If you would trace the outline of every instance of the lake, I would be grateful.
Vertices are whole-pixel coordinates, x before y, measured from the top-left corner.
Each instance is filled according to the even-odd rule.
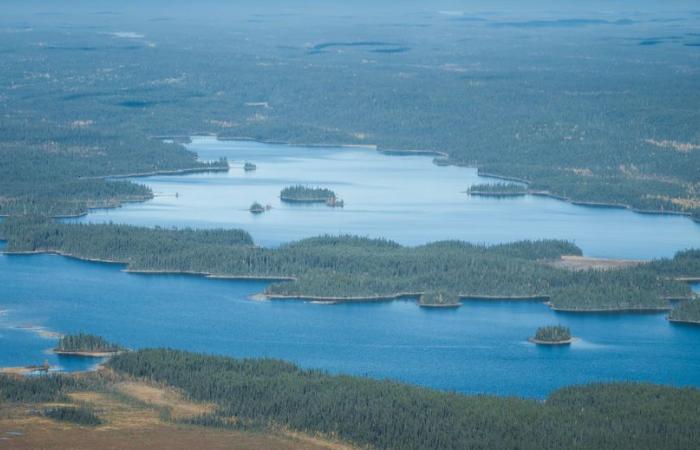
[[[46,351],[57,343],[47,332],[91,332],[134,349],[161,346],[242,357],[273,357],[292,361],[305,367],[325,369],[332,372],[393,379],[451,391],[513,395],[541,398],[560,386],[593,381],[641,380],[680,385],[700,385],[700,327],[670,324],[663,314],[559,314],[536,302],[503,302],[469,301],[457,310],[426,310],[409,301],[362,304],[323,305],[298,301],[252,301],[249,296],[265,289],[266,282],[215,280],[183,275],[141,275],[124,273],[120,265],[92,263],[51,255],[12,256],[0,255],[0,367],[42,363],[46,359],[68,371],[89,368],[96,361],[72,357],[59,359]],[[580,340],[567,348],[542,348],[526,342],[539,325],[566,324]]]
[[[456,239],[480,243],[498,243],[524,239],[556,238],[574,241],[589,256],[615,258],[647,259],[672,256],[677,250],[700,246],[700,225],[687,217],[640,214],[623,209],[578,206],[550,198],[534,196],[512,198],[472,197],[464,192],[473,184],[497,181],[492,178],[479,177],[473,168],[434,165],[430,155],[390,156],[370,149],[298,147],[243,141],[220,141],[215,138],[198,136],[187,146],[205,160],[227,157],[231,165],[229,173],[206,173],[171,176],[155,176],[133,179],[152,188],[157,197],[148,202],[129,204],[117,209],[93,210],[88,216],[70,220],[81,222],[114,222],[141,225],[242,228],[250,232],[259,245],[273,246],[310,236],[345,233],[374,237],[385,237],[407,245],[421,244],[437,240]],[[279,192],[284,187],[295,183],[332,188],[345,202],[345,208],[330,208],[324,205],[285,204],[280,201]],[[247,210],[254,201],[271,205],[273,209],[263,214],[253,215]],[[257,165],[257,171],[244,172],[243,161],[251,161]]]
[[[252,301],[250,296],[266,289],[265,281],[212,280],[193,276],[126,274],[120,265],[92,263],[51,255],[14,256],[0,255],[0,367],[42,363],[46,359],[61,370],[83,370],[92,367],[96,360],[56,356],[46,351],[56,344],[55,333],[90,332],[131,348],[168,347],[240,357],[273,357],[332,372],[394,379],[445,390],[542,398],[558,387],[594,381],[641,380],[679,385],[700,385],[700,327],[668,323],[665,314],[560,314],[537,302],[467,301],[460,309],[434,310],[421,308],[411,300],[376,303],[325,305],[299,301]],[[309,148],[195,137],[189,147],[205,160],[229,158],[230,172],[135,178],[151,187],[157,196],[151,201],[100,210],[70,222],[119,222],[143,225],[244,228],[261,244],[271,246],[324,233],[387,237],[409,246],[446,238],[488,243],[545,238],[571,239],[590,256],[645,259],[672,255],[677,250],[700,245],[700,225],[684,217],[637,214],[623,209],[583,207],[549,198],[529,196],[508,199],[470,197],[463,192],[471,185],[496,180],[477,176],[476,169],[438,166],[426,155],[391,156],[363,148]],[[284,185],[303,184],[332,188],[345,202],[345,208],[281,203],[278,195]],[[569,347],[538,347],[526,341],[540,325],[566,324],[579,339]],[[252,215],[247,209],[254,200],[273,207],[262,215]],[[243,171],[244,160],[258,164],[255,172]]]

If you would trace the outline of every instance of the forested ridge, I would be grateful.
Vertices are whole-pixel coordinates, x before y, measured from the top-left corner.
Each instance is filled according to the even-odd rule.
[[[700,439],[700,393],[695,389],[628,383],[573,386],[554,392],[544,403],[532,400],[453,394],[393,382],[346,376],[333,376],[320,371],[300,369],[291,364],[274,360],[236,360],[224,357],[206,356],[173,350],[155,349],[119,355],[107,364],[117,372],[180,388],[194,401],[211,402],[219,406],[214,413],[194,419],[194,423],[213,426],[263,430],[278,426],[306,432],[330,435],[362,446],[410,449],[517,448],[549,449],[572,448],[649,449],[694,447]]]
[[[700,251],[680,252],[675,258],[654,261],[648,264],[611,270],[574,271],[553,267],[548,263],[564,255],[581,255],[580,249],[566,241],[525,241],[489,246],[456,241],[442,241],[415,247],[404,247],[391,241],[347,236],[324,236],[297,241],[274,248],[258,248],[246,232],[238,230],[153,229],[123,225],[103,224],[65,224],[28,218],[7,218],[0,226],[0,236],[7,240],[6,252],[57,252],[87,259],[100,259],[125,263],[131,271],[191,272],[224,276],[294,278],[294,281],[272,283],[265,292],[271,296],[338,298],[387,298],[403,293],[415,295],[435,290],[449,292],[450,296],[527,297],[548,298],[553,308],[580,311],[642,309],[670,309],[668,298],[691,298],[689,285],[673,278],[700,273]]]
[[[17,406],[56,420],[67,420],[83,425],[110,425],[108,412],[99,405],[100,393],[114,395],[120,382],[144,382],[182,392],[187,400],[214,405],[214,409],[180,419],[166,413],[164,420],[179,420],[195,426],[218,427],[274,433],[281,429],[330,437],[365,448],[436,449],[495,448],[550,449],[570,448],[593,449],[636,449],[695,448],[700,436],[700,392],[696,389],[637,383],[593,384],[567,387],[553,392],[545,401],[507,397],[450,393],[389,381],[374,380],[362,377],[333,375],[317,370],[305,370],[284,361],[265,359],[235,359],[167,349],[147,349],[117,355],[107,363],[109,370],[78,374],[53,374],[31,377],[0,374],[0,401],[5,406]],[[79,402],[73,403],[70,394],[77,392],[99,393],[89,407]],[[96,432],[85,428],[85,433]]]
[[[441,163],[472,165],[485,172],[529,180],[529,188],[576,200],[628,205],[637,209],[700,214],[700,136],[697,129],[700,88],[691,63],[696,54],[697,15],[680,14],[672,42],[658,40],[659,46],[637,45],[645,34],[665,36],[664,22],[629,20],[591,23],[580,29],[575,21],[560,27],[514,27],[493,17],[471,22],[401,6],[387,16],[375,16],[364,8],[361,14],[299,17],[251,14],[239,1],[228,13],[201,8],[196,15],[167,11],[171,21],[152,20],[158,13],[97,15],[86,11],[57,19],[14,4],[14,13],[7,12],[0,46],[0,214],[77,214],[96,206],[114,206],[124,201],[149,198],[148,190],[128,182],[112,184],[99,176],[205,167],[178,143],[162,143],[160,136],[201,133],[303,144],[377,144],[381,149],[434,150],[449,155]],[[95,30],[140,29],[132,36]],[[395,52],[387,43],[400,44]]]

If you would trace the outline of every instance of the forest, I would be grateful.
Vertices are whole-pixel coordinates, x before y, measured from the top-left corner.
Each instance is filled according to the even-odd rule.
[[[700,299],[694,299],[692,300],[684,301],[674,308],[669,316],[670,321],[694,324],[700,324]]]
[[[224,357],[198,355],[181,351],[156,349],[118,355],[109,362],[109,367],[118,372],[177,387],[197,401],[216,403],[218,407],[214,413],[194,419],[194,424],[264,430],[276,425],[311,433],[321,432],[361,446],[410,449],[519,448],[547,449],[570,448],[692,448],[700,438],[700,392],[691,388],[676,388],[634,383],[596,384],[569,387],[552,393],[546,402],[485,396],[470,396],[436,391],[389,381],[379,381],[357,377],[331,375],[317,370],[303,370],[289,363],[273,360],[236,360]]]
[[[146,349],[117,355],[108,362],[109,371],[98,371],[81,374],[53,374],[31,377],[0,374],[0,405],[20,407],[59,421],[68,421],[86,426],[109,425],[108,412],[98,403],[89,406],[72,402],[70,393],[85,392],[110,394],[119,393],[115,388],[123,382],[139,382],[175,389],[191,401],[215,405],[199,415],[178,418],[167,414],[160,418],[201,427],[216,427],[272,434],[281,429],[303,432],[313,436],[329,437],[364,448],[441,449],[487,448],[556,449],[563,448],[628,449],[693,448],[700,438],[700,391],[694,388],[669,387],[642,383],[614,383],[571,386],[552,392],[545,402],[538,400],[443,392],[391,381],[329,374],[323,371],[302,369],[288,362],[269,359],[238,359],[166,349]],[[96,432],[87,427],[83,433]]]
[[[700,137],[697,125],[700,83],[690,62],[697,55],[697,15],[674,13],[674,39],[666,39],[666,21],[648,21],[631,13],[615,13],[603,20],[576,20],[562,11],[547,18],[558,26],[518,26],[496,14],[473,21],[405,7],[372,13],[365,5],[360,15],[280,16],[272,5],[270,13],[250,15],[239,1],[236,10],[212,11],[206,8],[185,16],[169,10],[170,20],[160,21],[156,5],[151,12],[96,15],[88,11],[60,18],[37,15],[18,4],[0,20],[0,115],[0,214],[81,214],[91,207],[113,206],[150,197],[152,193],[131,181],[111,182],[104,177],[160,171],[226,169],[225,161],[201,162],[180,144],[191,134],[202,133],[302,144],[375,144],[386,150],[432,150],[446,154],[439,163],[477,166],[483,172],[527,180],[528,188],[577,201],[624,205],[637,209],[700,215]],[[138,29],[132,34],[114,33],[114,29]]]
[[[226,277],[258,277],[294,279],[270,284],[264,293],[270,297],[309,298],[336,300],[346,297],[365,299],[391,298],[399,294],[417,297],[426,292],[439,291],[448,293],[443,298],[457,297],[518,298],[547,299],[553,309],[572,311],[671,310],[669,299],[690,299],[692,295],[689,285],[674,278],[699,275],[700,271],[700,252],[695,250],[680,252],[672,259],[655,260],[647,264],[617,269],[572,271],[552,266],[551,262],[563,255],[581,255],[581,250],[571,243],[563,241],[524,241],[488,246],[456,241],[441,241],[415,247],[405,247],[388,240],[346,236],[322,236],[289,243],[276,248],[255,247],[249,233],[239,230],[152,229],[125,225],[103,224],[68,224],[34,218],[7,218],[0,225],[0,236],[7,241],[5,252],[55,252],[82,258],[104,260],[124,263],[130,271],[157,271],[208,274]]]

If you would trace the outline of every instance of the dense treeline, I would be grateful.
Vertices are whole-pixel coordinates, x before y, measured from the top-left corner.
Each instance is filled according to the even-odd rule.
[[[103,337],[82,333],[74,335],[65,335],[60,338],[55,350],[61,352],[116,352],[121,350],[121,347],[116,344],[111,343],[102,338]]]
[[[681,278],[697,278],[700,273],[700,249],[691,249],[678,252],[673,259],[662,259],[652,261],[648,266],[655,272],[666,275]]]
[[[234,14],[221,22],[208,18],[202,27],[191,17],[142,23],[146,37],[126,40],[92,29],[101,26],[133,28],[136,17],[125,13],[115,17],[73,14],[56,28],[46,16],[28,32],[4,32],[0,45],[0,195],[3,213],[43,212],[74,213],[96,204],[114,204],[132,196],[122,184],[109,196],[96,195],[106,184],[85,182],[85,177],[201,167],[179,144],[165,144],[155,137],[199,132],[299,143],[377,144],[384,149],[430,149],[446,152],[451,163],[475,165],[484,171],[529,180],[531,189],[544,190],[576,200],[627,204],[636,208],[699,213],[700,158],[697,110],[687,106],[700,103],[699,80],[688,65],[697,48],[669,42],[668,47],[629,45],[643,34],[664,34],[663,21],[606,28],[612,37],[601,45],[597,25],[586,29],[493,27],[490,18],[467,23],[437,14],[407,14],[404,6],[395,10],[395,26],[383,26],[362,14],[345,17],[300,18],[292,22],[282,16]],[[404,42],[402,53],[379,53],[372,45],[343,47],[341,51],[323,46],[329,39],[334,42]],[[253,37],[249,40],[221,39],[232,24]],[[693,22],[678,23],[677,40],[693,39]],[[33,12],[10,23],[34,23]],[[322,46],[312,53],[304,43]],[[75,184],[70,188],[56,188],[63,182]],[[571,58],[571,46],[577,47],[577,58]]]
[[[45,409],[42,411],[42,415],[55,420],[64,421],[86,426],[96,426],[100,425],[104,422],[97,416],[93,410],[84,406],[58,406]]]
[[[698,252],[683,252],[676,258],[647,265],[609,270],[568,271],[546,263],[566,254],[580,255],[581,251],[571,243],[560,241],[528,241],[489,246],[453,241],[445,241],[414,247],[404,247],[390,241],[347,236],[310,238],[271,249],[255,247],[247,233],[235,230],[195,230],[151,229],[120,225],[77,225],[13,218],[0,223],[0,235],[7,239],[6,251],[56,251],[84,258],[96,258],[127,263],[130,270],[208,273],[223,276],[294,277],[295,281],[272,283],[265,293],[274,296],[305,297],[389,297],[399,293],[418,295],[424,292],[438,290],[449,292],[451,296],[530,297],[547,297],[554,308],[572,310],[669,309],[668,298],[687,298],[691,295],[689,285],[671,279],[697,267]],[[658,266],[664,268],[660,273],[654,269]]]
[[[668,318],[674,321],[700,324],[700,299],[694,299],[683,302],[674,308]]]
[[[410,449],[517,448],[557,449],[562,448],[692,448],[700,438],[700,394],[697,390],[628,383],[571,387],[554,392],[546,402],[484,396],[469,396],[435,391],[392,382],[345,376],[332,376],[319,371],[303,370],[284,362],[272,360],[236,360],[224,357],[206,356],[172,350],[145,350],[114,357],[108,365],[118,372],[170,385],[183,390],[192,400],[215,403],[218,407],[214,413],[194,419],[197,424],[263,430],[280,426],[310,433],[323,433],[363,446]]]
[[[71,377],[66,377],[61,375],[31,376],[30,377],[0,374],[0,401],[7,402],[29,402],[33,403],[50,402],[56,402],[65,400],[67,392],[82,386],[81,380]]]

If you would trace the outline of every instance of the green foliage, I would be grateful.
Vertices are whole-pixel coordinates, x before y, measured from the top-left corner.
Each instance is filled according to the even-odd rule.
[[[335,193],[329,189],[317,187],[311,187],[299,185],[284,187],[280,193],[280,197],[283,201],[292,202],[325,202],[330,199],[336,197]]]
[[[77,225],[9,218],[0,225],[0,233],[7,241],[6,251],[57,251],[85,258],[95,258],[127,263],[130,270],[208,273],[227,276],[296,277],[296,281],[273,283],[267,289],[267,294],[296,297],[310,296],[329,297],[386,297],[401,293],[417,294],[438,290],[449,292],[451,296],[547,297],[555,308],[581,311],[659,308],[670,308],[667,298],[690,297],[688,284],[671,280],[673,274],[685,274],[690,253],[683,253],[672,260],[661,260],[648,265],[610,270],[571,271],[550,266],[546,262],[566,254],[582,254],[573,244],[561,241],[526,241],[490,246],[454,241],[445,241],[414,247],[404,247],[390,241],[346,236],[324,236],[302,240],[272,249],[253,246],[249,234],[239,230],[196,230],[152,229],[120,225]]]
[[[6,402],[23,402],[30,403],[53,402],[65,400],[65,395],[66,391],[71,390],[80,385],[78,381],[71,377],[60,375],[24,376],[4,375],[0,373],[0,400]]]
[[[313,370],[302,370],[290,364],[272,360],[242,360],[157,349],[120,355],[110,361],[109,366],[116,371],[170,385],[183,390],[192,400],[215,403],[218,407],[214,413],[195,419],[194,423],[250,429],[265,429],[281,426],[305,432],[331,435],[356,444],[375,448],[428,449],[501,448],[546,449],[571,448],[628,448],[632,449],[691,448],[700,440],[700,393],[695,389],[681,389],[642,384],[607,384],[572,387],[555,392],[546,402],[485,396],[469,396],[435,391],[388,381],[377,381],[358,377],[336,376]],[[229,417],[237,417],[233,424]]]
[[[48,408],[42,411],[43,415],[52,419],[62,421],[69,422],[85,426],[96,426],[100,425],[104,422],[96,415],[92,409],[82,406],[60,406],[56,407]]]
[[[534,339],[538,341],[549,342],[556,342],[567,341],[571,339],[571,333],[569,327],[562,326],[556,325],[558,326],[547,326],[541,327],[537,329],[535,334]]]
[[[122,350],[121,346],[107,342],[103,337],[82,333],[74,335],[66,335],[61,337],[56,348],[57,351],[72,352],[116,352]]]
[[[672,310],[669,316],[669,319],[676,321],[696,323],[700,324],[700,299],[693,299],[691,300],[683,301]]]

